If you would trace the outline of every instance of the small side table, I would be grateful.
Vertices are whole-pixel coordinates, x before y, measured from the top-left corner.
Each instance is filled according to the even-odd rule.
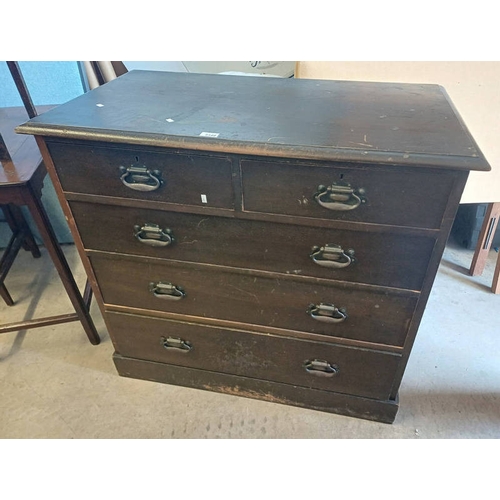
[[[471,276],[476,276],[481,275],[484,270],[488,255],[498,223],[500,216],[500,203],[491,203],[488,206],[475,251],[469,272]],[[492,288],[493,293],[500,294],[500,253],[499,253],[493,277]]]
[[[75,313],[0,325],[0,333],[3,333],[79,320],[81,323],[90,342],[95,345],[100,344],[100,339],[89,313],[89,307],[92,296],[91,289],[87,285],[83,298],[78,288],[63,252],[58,242],[46,212],[41,201],[41,192],[46,171],[37,145],[33,137],[15,135],[14,128],[26,120],[26,110],[21,107],[0,109],[0,133],[3,139],[1,146],[0,189],[0,205],[9,205],[17,207],[26,206],[30,213],[38,229],[44,244],[55,266],[75,310]]]

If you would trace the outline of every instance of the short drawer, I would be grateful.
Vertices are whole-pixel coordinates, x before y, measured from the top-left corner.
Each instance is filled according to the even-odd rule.
[[[50,142],[47,145],[55,164],[58,175],[64,191],[80,193],[209,207],[232,209],[234,204],[231,177],[231,162],[227,157],[190,154],[171,153],[160,150],[154,153],[150,150],[121,148],[106,146],[69,145],[64,143]]]
[[[116,350],[121,355],[138,359],[153,361],[266,380],[286,383],[307,387],[380,399],[388,399],[397,367],[401,358],[396,354],[348,347],[276,336],[224,329],[118,313],[105,313]]]
[[[409,321],[412,316],[417,300],[416,294],[399,294],[370,290],[342,283],[328,285],[312,279],[285,277],[281,279],[231,271],[226,268],[163,261],[147,258],[138,258],[91,252],[90,256],[105,303],[114,305],[251,324],[313,333],[335,337],[342,337],[397,346],[403,345]]]
[[[339,280],[419,290],[422,284],[435,240],[430,237],[399,234],[327,229],[267,222],[206,216],[96,204],[74,201],[70,205],[85,247],[89,249],[149,256],[159,258],[198,262]]]
[[[326,219],[425,228],[439,228],[454,182],[456,173],[429,169],[422,170],[405,168],[390,169],[374,166],[350,167],[344,164],[318,166],[318,164],[300,165],[277,161],[241,160],[244,210],[249,211]]]

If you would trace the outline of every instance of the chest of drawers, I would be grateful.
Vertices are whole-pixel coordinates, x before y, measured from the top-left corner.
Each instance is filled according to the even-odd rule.
[[[392,423],[398,408],[398,391],[469,170],[489,170],[489,166],[440,86],[317,81],[134,71],[20,126],[18,132],[36,135],[115,347],[114,362],[120,375],[226,393]]]

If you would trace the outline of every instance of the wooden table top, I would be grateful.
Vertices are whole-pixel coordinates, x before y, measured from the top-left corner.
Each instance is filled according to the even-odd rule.
[[[34,137],[17,134],[14,129],[20,124],[26,122],[29,118],[24,107],[9,107],[7,108],[0,108],[0,132],[6,145],[12,161],[2,161],[0,168],[0,185],[10,185],[8,186],[23,184],[29,181],[41,162],[42,158]],[[54,106],[41,106],[36,109],[40,113],[47,111]]]
[[[385,163],[389,165],[422,165],[469,170],[490,170],[489,166],[441,87],[436,85],[307,80],[135,70],[29,121],[16,129],[21,133],[75,139],[88,139],[111,142],[305,159]]]

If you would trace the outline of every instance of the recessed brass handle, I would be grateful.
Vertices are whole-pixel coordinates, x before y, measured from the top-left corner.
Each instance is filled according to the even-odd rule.
[[[145,166],[141,167],[135,166],[126,167],[120,166],[120,174],[121,172],[120,180],[126,187],[136,191],[147,192],[156,190],[163,184],[163,180],[161,178],[161,172],[157,170],[148,170]]]
[[[157,282],[152,282],[149,286],[150,292],[157,298],[168,300],[179,300],[185,297],[186,293],[182,287],[175,285],[171,283]]]
[[[362,189],[357,190],[357,191],[348,184],[338,184],[334,183],[329,186],[320,185],[313,196],[318,204],[327,209],[335,211],[345,211],[352,210],[360,206],[360,204],[364,202],[364,190]]]
[[[341,323],[347,319],[347,311],[343,308],[338,308],[332,304],[327,304],[321,303],[319,304],[310,304],[306,312],[314,319],[321,322],[330,323]]]
[[[312,375],[320,377],[332,377],[339,373],[339,367],[326,361],[314,359],[315,360],[308,360],[304,363],[304,367],[307,372]]]
[[[322,247],[313,246],[310,257],[317,265],[330,268],[344,268],[349,266],[355,261],[354,256],[354,249],[349,249],[345,251],[338,245],[328,245],[328,244]]]
[[[174,351],[182,353],[186,353],[190,352],[193,348],[192,344],[189,342],[179,338],[167,337],[169,338],[161,337],[161,344],[165,349]]]
[[[163,247],[171,245],[174,241],[171,229],[166,229],[162,230],[158,225],[147,223],[141,226],[137,225],[134,226],[134,237],[140,242],[148,246]]]

